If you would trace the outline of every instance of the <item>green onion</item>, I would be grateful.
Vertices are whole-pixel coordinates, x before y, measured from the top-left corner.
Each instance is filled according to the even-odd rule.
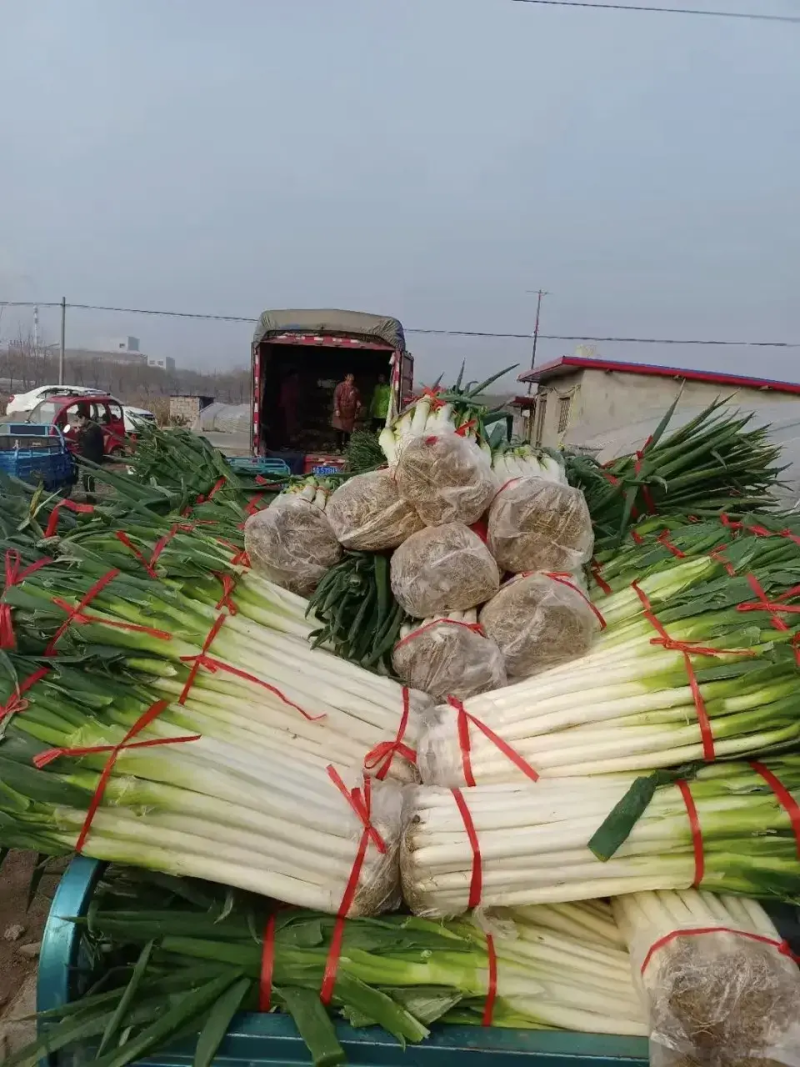
[[[703,890],[795,900],[800,872],[797,843],[791,819],[765,778],[748,763],[722,763],[700,768],[688,785],[696,809],[704,863],[698,868],[697,841],[682,790],[676,785],[661,786],[620,847],[601,852],[596,833],[606,814],[613,811],[629,790],[631,779],[619,775],[541,780],[533,784],[479,786],[463,793],[480,848],[481,905],[495,907],[583,900],[647,890],[691,888],[699,872]],[[467,909],[476,858],[457,802],[450,790],[419,786],[408,809],[401,859],[404,898],[415,913],[427,916],[460,914]],[[764,760],[764,764],[796,799],[800,799],[800,756]]]

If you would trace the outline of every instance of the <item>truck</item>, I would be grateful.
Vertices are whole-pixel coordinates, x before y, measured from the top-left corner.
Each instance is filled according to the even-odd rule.
[[[253,456],[283,459],[293,474],[326,473],[341,469],[345,458],[336,452],[336,433],[331,423],[334,407],[333,395],[336,385],[352,372],[364,406],[362,421],[367,425],[371,397],[381,375],[391,384],[390,417],[394,417],[411,395],[413,387],[413,357],[406,349],[403,327],[398,319],[355,311],[326,309],[318,310],[269,310],[260,315],[252,341],[252,393],[251,448]],[[294,432],[290,435],[281,400],[285,383],[291,379],[298,398]]]

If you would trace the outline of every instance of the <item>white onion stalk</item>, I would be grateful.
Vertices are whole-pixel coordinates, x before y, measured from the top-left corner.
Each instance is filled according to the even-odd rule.
[[[491,934],[497,962],[497,1001],[493,1018],[494,1025],[552,1027],[595,1033],[646,1035],[646,1021],[631,978],[629,957],[608,905],[598,906],[594,903],[559,905],[560,910],[544,906],[475,913],[471,920],[451,924],[445,928],[474,940],[486,952],[486,934]]]
[[[182,743],[120,749],[81,852],[97,859],[140,866],[182,876],[203,877],[330,913],[339,910],[364,831],[364,824],[325,767],[287,757],[285,750],[255,743],[246,734],[240,743],[204,735],[191,734],[168,709],[136,735],[136,743],[182,737]],[[108,746],[119,745],[148,706],[149,699],[133,690],[123,691],[113,682],[88,678],[73,685],[78,703],[68,697],[69,672],[59,680],[49,677],[32,688],[25,719],[10,728],[11,747],[4,745],[4,779],[11,775],[18,789],[32,800],[27,810],[18,802],[8,811],[0,798],[5,836],[17,833],[44,852],[59,854],[73,849],[85,823],[87,810],[109,759]],[[396,852],[400,826],[401,790],[393,783],[371,783],[371,820],[386,849],[382,852],[374,841],[366,851],[352,914],[375,913],[398,902]],[[58,759],[34,771],[30,754],[39,748],[102,749],[77,760]],[[361,782],[361,775],[344,771],[340,778],[348,791]]]
[[[495,907],[583,900],[628,892],[662,889],[689,889],[696,876],[694,844],[683,793],[677,785],[662,786],[610,860],[600,860],[588,847],[604,820],[627,792],[632,780],[626,776],[603,776],[594,778],[546,779],[518,786],[479,786],[461,793],[474,825],[481,853],[482,906]],[[788,895],[800,876],[800,865],[788,817],[770,787],[750,764],[727,763],[702,768],[690,784],[704,840],[705,864],[702,887],[713,891],[721,887],[753,896]],[[405,899],[415,913],[430,916],[459,915],[468,908],[475,859],[462,813],[451,790],[417,786],[409,800],[401,860]],[[800,757],[788,757],[768,764],[787,789],[800,791]]]
[[[236,614],[226,613],[216,602],[179,596],[164,583],[147,582],[138,601],[116,592],[113,582],[92,601],[92,625],[81,627],[80,633],[125,651],[130,668],[150,676],[147,683],[158,697],[186,701],[182,722],[191,730],[188,717],[194,715],[201,733],[240,744],[250,731],[258,742],[289,759],[305,755],[314,763],[325,757],[339,768],[359,768],[378,745],[389,746],[396,740],[407,702],[400,684],[370,672],[308,643],[315,622],[304,617],[308,602],[249,574],[240,578],[235,590]],[[430,698],[412,691],[403,742],[415,748],[419,716],[430,704]],[[402,780],[417,780],[416,770],[406,759],[385,750],[390,774]],[[52,597],[48,586],[25,586],[30,595]],[[127,627],[131,624],[172,635],[169,639]],[[190,666],[216,631],[197,670]],[[219,586],[212,581],[209,596],[219,597]],[[138,579],[126,578],[132,592],[138,589]],[[373,774],[383,769],[382,760],[369,767]]]
[[[630,948],[633,971],[649,1009],[651,1024],[651,1060],[664,1064],[704,1059],[709,1048],[725,1063],[757,1061],[792,1064],[800,1043],[800,970],[782,950],[782,938],[764,909],[755,900],[688,890],[680,892],[641,893],[613,898],[613,912]]]
[[[776,643],[791,639],[791,631],[761,630],[761,621],[737,611],[737,602],[717,609],[713,594],[704,595],[705,585],[723,568],[709,556],[678,560],[638,577],[637,586],[656,606],[657,615],[678,595],[690,608],[666,624],[671,642],[662,642],[635,589],[628,586],[608,597],[593,597],[606,623],[588,654],[502,689],[480,694],[465,701],[466,711],[499,736],[539,775],[551,777],[643,771],[708,758],[709,732],[704,730],[680,642],[700,651],[691,654],[716,757],[736,758],[788,743],[800,736],[800,723],[795,712],[796,670],[788,656],[766,665]],[[418,766],[424,783],[451,786],[520,780],[522,773],[489,737],[476,728],[471,729],[471,780],[467,777],[461,751],[459,711],[444,705],[429,722],[420,741]],[[740,585],[742,602],[753,598],[748,584]],[[762,656],[764,669],[754,670]]]

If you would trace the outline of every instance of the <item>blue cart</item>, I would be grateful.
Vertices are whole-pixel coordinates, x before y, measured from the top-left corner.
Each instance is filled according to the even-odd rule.
[[[46,490],[57,491],[71,487],[75,480],[75,464],[60,427],[50,424],[5,423],[0,425],[0,470],[8,475],[33,484],[43,484]]]
[[[559,1032],[449,1027],[438,1028],[426,1042],[403,1049],[391,1036],[376,1028],[355,1030],[341,1023],[337,1030],[349,1063],[357,1067],[456,1067],[508,1067],[526,1062],[525,1067],[648,1067],[648,1047],[645,1039]],[[66,917],[86,915],[104,865],[84,858],[74,859],[61,881],[54,898],[42,942],[38,984],[38,1008],[41,1012],[70,1002],[81,982],[87,980],[88,963],[78,928]],[[242,1014],[234,1021],[216,1059],[214,1067],[285,1067],[310,1064],[308,1052],[289,1017],[275,1014]],[[144,1061],[153,1067],[191,1067],[193,1050],[189,1045]],[[78,1053],[68,1057],[56,1055],[43,1062],[40,1067],[79,1067],[86,1059]]]

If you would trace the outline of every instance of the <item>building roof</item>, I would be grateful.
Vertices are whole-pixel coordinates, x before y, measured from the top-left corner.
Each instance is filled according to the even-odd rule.
[[[729,388],[748,388],[774,391],[800,395],[800,383],[795,383],[721,372],[617,361],[594,357],[566,356],[520,375],[518,381],[541,383],[567,375],[581,369],[597,370],[608,372],[619,372],[715,384]]]

